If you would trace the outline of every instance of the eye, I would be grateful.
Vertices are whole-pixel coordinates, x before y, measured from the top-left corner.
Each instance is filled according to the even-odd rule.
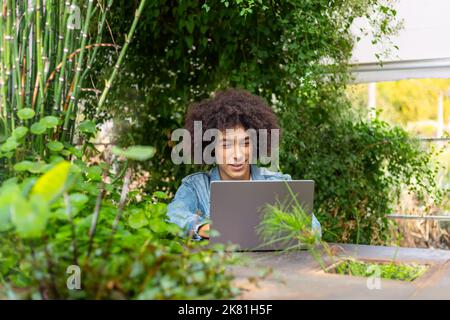
[[[245,146],[246,147],[250,145],[250,141],[249,140],[245,140],[245,141],[240,142],[240,146]]]

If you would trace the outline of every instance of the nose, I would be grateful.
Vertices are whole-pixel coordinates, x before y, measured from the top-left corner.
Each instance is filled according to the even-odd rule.
[[[243,148],[240,144],[235,141],[233,150],[234,150],[233,156],[233,160],[238,163],[242,162],[245,156]]]

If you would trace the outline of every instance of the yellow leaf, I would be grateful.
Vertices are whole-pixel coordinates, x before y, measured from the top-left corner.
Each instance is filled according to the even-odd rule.
[[[62,161],[56,165],[51,169],[39,178],[33,187],[31,191],[31,195],[40,195],[45,200],[49,202],[56,198],[63,190],[68,176],[70,167],[70,163],[66,161]]]

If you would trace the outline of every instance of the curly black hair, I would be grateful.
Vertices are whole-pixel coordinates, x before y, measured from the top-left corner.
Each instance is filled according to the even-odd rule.
[[[192,103],[188,108],[185,117],[185,127],[190,133],[192,138],[194,135],[194,121],[202,121],[202,137],[206,130],[211,129],[225,130],[233,128],[237,126],[242,126],[245,130],[252,129],[256,130],[258,142],[259,140],[259,129],[267,129],[267,133],[270,138],[272,129],[278,129],[281,136],[281,130],[278,123],[278,119],[274,112],[264,99],[243,89],[230,88],[222,91],[216,91],[212,98]],[[268,152],[270,155],[270,139],[268,139]],[[209,142],[203,142],[203,150]],[[191,150],[194,150],[194,141],[192,141]]]

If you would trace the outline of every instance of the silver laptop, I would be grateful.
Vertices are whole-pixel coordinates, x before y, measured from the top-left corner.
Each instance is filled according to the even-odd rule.
[[[267,204],[285,203],[292,200],[292,196],[286,184],[288,184],[292,192],[296,197],[298,202],[308,214],[312,214],[314,193],[314,181],[308,180],[270,181],[265,180],[243,181],[215,181],[211,182],[211,198],[210,209],[211,229],[218,231],[219,235],[214,237],[213,234],[209,241],[209,246],[216,243],[237,245],[236,249],[245,251],[250,250],[280,250],[287,249],[280,243],[265,246],[256,229],[261,220],[261,216]],[[290,246],[292,242],[283,245]]]

